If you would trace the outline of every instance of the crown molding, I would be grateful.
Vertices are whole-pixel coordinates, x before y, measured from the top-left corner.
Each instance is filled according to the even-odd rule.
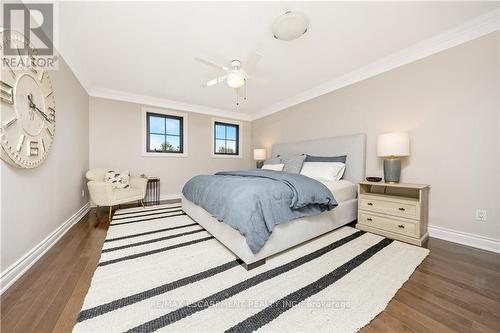
[[[247,121],[251,121],[251,115],[244,113],[219,109],[200,105],[186,103],[162,98],[153,97],[145,95],[136,94],[120,91],[102,88],[92,88],[87,90],[90,96],[134,103],[176,110],[211,115],[220,117]]]
[[[336,90],[396,68],[416,61],[434,54],[480,37],[498,30],[500,30],[500,9],[495,9],[466,23],[409,47],[377,61],[329,81],[292,97],[279,102],[258,112],[250,114],[253,121],[301,103]]]

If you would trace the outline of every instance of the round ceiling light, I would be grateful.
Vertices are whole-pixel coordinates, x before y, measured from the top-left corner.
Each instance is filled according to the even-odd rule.
[[[309,20],[305,14],[301,12],[293,11],[288,11],[276,18],[272,26],[272,33],[276,39],[288,41],[296,39],[306,33],[309,26]]]
[[[237,72],[232,72],[228,74],[226,80],[227,85],[231,87],[236,89],[242,87],[245,83],[245,77],[239,73]]]

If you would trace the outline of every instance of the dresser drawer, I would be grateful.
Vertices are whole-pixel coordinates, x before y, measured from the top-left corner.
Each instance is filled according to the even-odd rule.
[[[420,215],[418,207],[418,203],[394,201],[377,199],[365,196],[361,196],[359,199],[359,208],[365,210],[377,212],[387,213],[392,215],[416,219],[420,219]]]
[[[414,237],[418,237],[419,231],[419,227],[418,223],[410,222],[406,222],[395,219],[388,217],[384,217],[372,214],[361,212],[359,212],[358,223],[385,230],[400,234],[409,236]]]

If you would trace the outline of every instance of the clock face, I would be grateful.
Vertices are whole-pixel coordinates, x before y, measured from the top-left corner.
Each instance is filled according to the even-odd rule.
[[[55,115],[56,111],[54,93],[51,81],[47,71],[32,64],[36,62],[37,57],[36,52],[20,33],[9,31],[0,33],[2,43],[0,47],[2,51],[10,42],[11,48],[17,48],[19,55],[16,60],[17,66],[11,66],[7,63],[2,64],[0,88],[0,99],[1,107],[0,126],[1,156],[3,160],[14,166],[24,168],[33,168],[38,166],[47,156],[54,140],[55,126]],[[24,54],[23,48],[29,48],[28,54]]]

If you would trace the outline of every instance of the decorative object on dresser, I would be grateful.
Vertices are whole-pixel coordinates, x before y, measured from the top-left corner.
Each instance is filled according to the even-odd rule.
[[[266,150],[262,148],[258,148],[260,149],[254,149],[253,152],[254,159],[256,162],[256,167],[258,168],[262,168],[263,165],[265,160],[266,160]]]
[[[427,227],[428,219],[428,200],[430,185],[422,184],[406,184],[402,183],[396,184],[379,183],[363,181],[358,184],[358,221],[356,228],[417,245],[421,245],[428,237]]]
[[[366,177],[365,179],[370,182],[379,182],[383,179],[380,177]]]
[[[159,205],[160,203],[160,178],[156,177],[147,177],[147,182],[146,193],[145,202],[149,204],[155,205]]]
[[[409,156],[410,152],[410,145],[409,136],[407,133],[400,132],[396,133],[388,133],[379,135],[377,145],[377,156],[382,157],[386,157],[384,160],[384,179],[386,183],[398,183],[400,179],[401,169],[401,161],[399,157]]]

